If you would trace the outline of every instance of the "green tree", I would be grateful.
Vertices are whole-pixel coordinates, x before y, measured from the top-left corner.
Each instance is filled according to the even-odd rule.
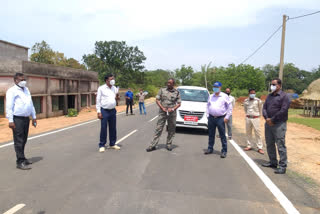
[[[99,72],[99,76],[100,80],[105,74],[110,72],[114,74],[120,87],[128,87],[129,83],[136,79],[137,74],[140,76],[139,72],[141,72],[144,67],[143,63],[146,59],[142,51],[139,50],[137,46],[135,47],[128,46],[125,41],[100,41],[95,43],[95,50],[94,54],[83,55],[83,60],[86,66],[91,70]]]
[[[176,69],[175,71],[175,75],[178,80],[180,80],[182,85],[191,85],[192,81],[192,77],[194,72],[193,68],[190,66],[186,67],[185,65],[182,65],[180,69]]]
[[[43,41],[39,43],[35,43],[35,45],[33,45],[31,50],[32,52],[31,57],[30,55],[30,60],[35,62],[42,63],[50,64],[54,64],[53,58],[54,58],[55,53],[45,41]]]

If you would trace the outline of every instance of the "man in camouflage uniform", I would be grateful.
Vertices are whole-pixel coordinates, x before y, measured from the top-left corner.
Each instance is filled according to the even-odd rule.
[[[175,134],[176,126],[176,109],[180,107],[181,103],[181,100],[179,91],[174,88],[175,80],[172,78],[170,78],[167,83],[167,88],[161,88],[158,93],[156,97],[156,102],[160,109],[159,110],[159,117],[153,140],[150,146],[145,150],[148,152],[155,150],[164,127],[167,120],[168,126],[167,146],[166,147],[168,151],[172,151],[172,141]]]

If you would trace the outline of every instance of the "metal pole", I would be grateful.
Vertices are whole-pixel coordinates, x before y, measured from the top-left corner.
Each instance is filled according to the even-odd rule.
[[[282,32],[281,49],[280,58],[280,64],[279,75],[279,79],[281,79],[282,80],[282,84],[283,86],[283,74],[284,58],[284,54],[285,38],[286,24],[287,16],[285,15],[283,15],[283,19]]]

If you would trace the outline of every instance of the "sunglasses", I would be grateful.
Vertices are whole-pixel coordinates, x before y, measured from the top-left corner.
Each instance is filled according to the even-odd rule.
[[[276,86],[278,84],[271,84],[272,86]]]

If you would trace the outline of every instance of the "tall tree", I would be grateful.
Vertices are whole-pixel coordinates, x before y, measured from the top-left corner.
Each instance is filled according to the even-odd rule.
[[[180,80],[182,85],[191,85],[192,81],[192,76],[194,72],[193,68],[190,66],[186,67],[185,65],[182,65],[180,69],[177,69],[175,70],[176,76],[177,79]]]
[[[137,46],[135,47],[128,46],[124,41],[100,41],[95,43],[95,50],[94,54],[83,55],[83,60],[86,66],[90,69],[99,72],[100,80],[104,75],[105,73],[112,72],[116,77],[121,87],[128,87],[129,81],[135,80],[135,75],[137,72],[141,72],[144,67],[143,63],[146,59],[142,51],[139,50]]]
[[[50,64],[54,64],[54,63],[53,59],[55,55],[54,51],[50,48],[49,44],[48,44],[44,41],[43,41],[39,43],[35,43],[35,45],[33,45],[32,50],[31,48],[32,53],[30,57],[30,60],[36,62]]]

